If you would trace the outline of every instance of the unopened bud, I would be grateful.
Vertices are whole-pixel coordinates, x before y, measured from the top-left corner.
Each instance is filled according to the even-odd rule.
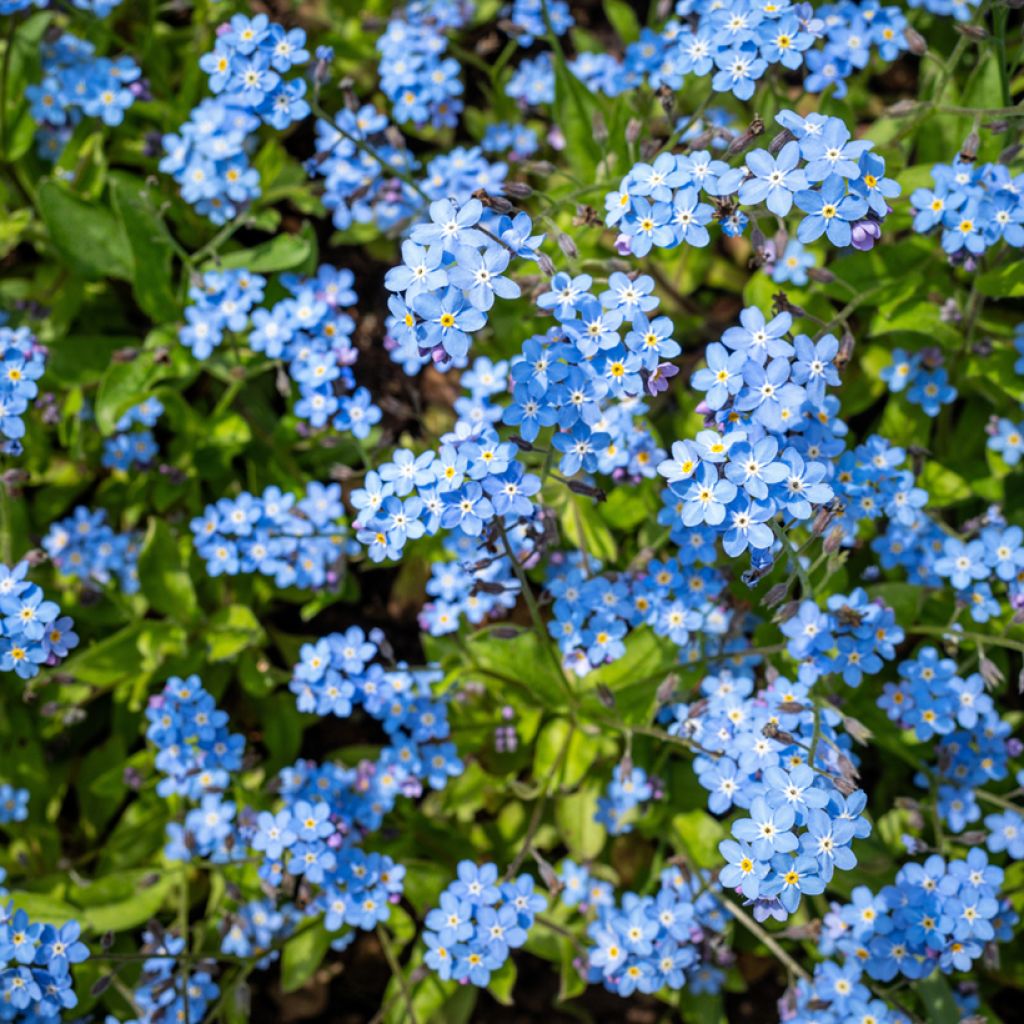
[[[908,25],[904,30],[904,38],[911,53],[920,57],[925,55],[928,51],[928,47],[927,42],[921,34]]]
[[[850,360],[854,351],[855,345],[855,338],[848,328],[844,330],[835,361],[841,370]]]
[[[502,184],[503,190],[507,196],[517,199],[525,199],[530,197],[534,193],[532,188],[528,183],[517,181],[508,181]]]
[[[549,277],[553,277],[556,272],[554,263],[546,253],[540,253],[537,259],[538,265],[542,272]]]
[[[574,492],[593,499],[598,502],[603,502],[607,499],[605,492],[599,488],[574,480],[569,482],[568,487]]]
[[[799,610],[800,602],[795,601],[791,601],[783,605],[773,618],[773,621],[780,623],[787,621],[795,616]]]
[[[745,132],[735,138],[729,145],[726,152],[726,156],[734,156],[742,152],[750,146],[760,135],[764,133],[765,128],[764,121],[756,115]]]
[[[886,113],[892,117],[902,117],[907,116],[917,110],[920,104],[916,100],[905,99],[896,102],[888,107]]]
[[[974,830],[965,832],[957,836],[957,841],[965,845],[972,846],[978,846],[984,844],[987,838],[987,833],[980,830]]]
[[[625,139],[628,144],[634,144],[639,137],[642,129],[642,122],[636,118],[631,118],[628,122],[625,131]]]
[[[769,151],[773,156],[778,154],[787,143],[796,139],[788,129],[784,129],[775,135],[769,144]]]
[[[812,267],[807,270],[808,277],[817,283],[828,284],[835,281],[835,275],[830,271],[823,267]]]
[[[605,143],[609,136],[607,125],[601,111],[595,111],[592,117],[592,132],[594,140],[599,143]]]
[[[135,348],[127,347],[118,349],[113,352],[111,357],[114,362],[121,363],[127,363],[132,362],[139,356],[139,350]]]
[[[841,526],[835,526],[823,542],[823,551],[828,554],[832,554],[839,549],[845,536],[845,532]]]
[[[985,683],[989,688],[993,689],[999,686],[1005,681],[1005,677],[1003,673],[996,664],[984,655],[979,658],[979,665],[980,673]]]
[[[679,682],[678,677],[673,673],[668,675],[658,688],[656,692],[656,700],[659,705],[669,703],[673,697]]]
[[[616,703],[614,695],[607,685],[603,684],[599,684],[596,689],[596,693],[598,698],[604,706],[610,709],[614,709]]]
[[[572,238],[564,232],[560,232],[557,237],[557,242],[560,249],[568,258],[573,259],[577,258],[578,254],[578,249]]]
[[[953,25],[956,31],[967,38],[977,41],[983,41],[988,38],[989,34],[987,30],[981,25],[962,23]]]
[[[783,601],[787,595],[789,589],[787,583],[778,583],[770,588],[763,598],[764,605],[769,608],[775,607]]]

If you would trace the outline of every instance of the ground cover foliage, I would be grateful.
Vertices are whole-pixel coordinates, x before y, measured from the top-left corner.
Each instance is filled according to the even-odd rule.
[[[940,1024],[1011,1020],[1024,983],[1024,771],[1020,696],[1024,671],[1024,193],[1021,14],[1006,0],[807,3],[750,0],[465,2],[0,0],[0,1021],[148,1022],[789,1021],[805,1024]]]

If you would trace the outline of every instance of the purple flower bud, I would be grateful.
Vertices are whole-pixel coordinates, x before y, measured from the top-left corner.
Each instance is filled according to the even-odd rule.
[[[861,251],[870,251],[881,236],[881,226],[876,220],[866,219],[855,223],[851,227],[851,243],[853,247]]]

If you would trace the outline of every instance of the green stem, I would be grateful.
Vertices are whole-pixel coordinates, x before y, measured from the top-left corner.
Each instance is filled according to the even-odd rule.
[[[792,974],[806,981],[810,980],[810,974],[786,952],[774,937],[741,908],[730,900],[722,898],[721,901],[728,912],[752,934],[762,942]]]
[[[968,631],[953,630],[946,627],[931,625],[919,624],[909,628],[908,632],[913,633],[932,635],[955,640],[967,640],[979,644],[990,644],[1019,652],[1024,654],[1024,642],[997,636]]]

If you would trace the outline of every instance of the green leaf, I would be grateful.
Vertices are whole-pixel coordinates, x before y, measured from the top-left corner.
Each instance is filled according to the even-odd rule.
[[[615,562],[617,554],[616,544],[609,528],[603,520],[594,501],[571,492],[566,493],[560,516],[560,524],[567,539],[586,554],[605,563]]]
[[[155,209],[155,200],[148,198],[148,189],[145,183],[126,174],[112,175],[111,192],[114,208],[124,229],[133,257],[132,283],[134,295],[140,307],[156,322],[172,321],[178,317],[179,309],[172,285],[171,270],[173,247],[165,225]]]
[[[245,605],[233,604],[215,613],[210,619],[207,631],[207,650],[210,661],[221,661],[233,658],[248,647],[260,644],[263,639],[263,630],[253,611]]]
[[[595,820],[602,789],[595,781],[572,795],[560,797],[555,806],[555,818],[560,837],[568,849],[571,856],[578,861],[591,859],[600,853],[605,844],[605,829]]]
[[[942,975],[937,970],[929,977],[916,983],[915,990],[927,1012],[926,1017],[928,1024],[957,1024],[961,1019],[960,1011],[948,984]]]
[[[104,375],[97,393],[95,404],[95,418],[101,433],[106,436],[114,432],[116,423],[127,410],[145,400],[149,395],[155,383],[174,372],[167,364],[153,362],[152,353],[143,350],[131,361],[113,363]]]
[[[158,913],[171,891],[180,881],[180,872],[152,872],[145,869],[120,873],[74,889],[75,902],[85,907],[78,916],[84,925],[98,933],[126,931],[142,925]]]
[[[188,621],[196,615],[197,603],[195,591],[190,577],[183,564],[181,550],[165,521],[156,517],[151,517],[138,561],[139,578],[142,591],[153,609],[180,621]]]
[[[1016,259],[1008,264],[979,274],[976,280],[978,290],[985,296],[996,298],[1013,298],[1024,296],[1024,261]]]
[[[281,980],[282,991],[286,993],[295,991],[305,985],[319,967],[334,937],[320,922],[286,941],[282,949]]]
[[[636,41],[640,35],[640,25],[636,14],[631,6],[623,0],[604,0],[604,10],[609,22],[624,43],[630,43]]]
[[[514,961],[510,958],[504,962],[500,968],[492,974],[487,989],[497,1002],[505,1006],[514,1006],[513,991],[517,977],[517,970]]]
[[[538,781],[546,778],[560,758],[564,758],[558,780],[562,786],[568,789],[575,787],[587,774],[600,752],[601,745],[600,738],[589,736],[579,729],[573,730],[568,720],[564,718],[555,718],[548,722],[541,731],[537,739],[534,752],[533,777]]]
[[[132,254],[117,217],[105,206],[87,202],[52,180],[46,180],[40,185],[37,193],[39,210],[49,232],[50,241],[73,271],[88,279],[111,277],[131,281],[133,274]]]
[[[566,705],[566,689],[556,676],[554,660],[543,648],[550,641],[531,630],[523,632],[512,638],[497,637],[488,632],[473,635],[467,639],[467,649],[475,666],[484,670],[483,682],[491,689],[502,693],[504,699],[513,697],[526,698],[528,705],[540,704],[555,709],[564,709]],[[502,677],[506,677],[519,685],[507,684]]]
[[[233,269],[246,269],[254,273],[266,274],[298,269],[316,256],[315,237],[307,221],[301,233],[295,234],[282,233],[270,240],[251,248],[223,254],[219,261],[220,266]],[[203,267],[208,270],[216,268],[217,264],[210,262]]]

